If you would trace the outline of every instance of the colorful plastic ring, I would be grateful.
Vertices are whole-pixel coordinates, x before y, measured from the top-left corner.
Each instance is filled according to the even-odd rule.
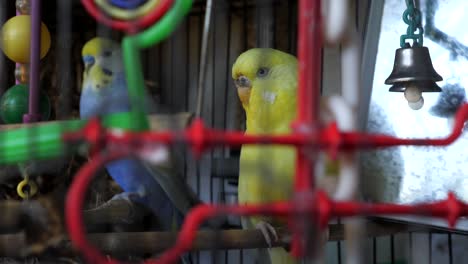
[[[138,7],[146,3],[148,1],[146,0],[109,0],[107,1],[111,3],[110,4],[119,8],[126,9],[133,9]]]
[[[114,29],[124,31],[128,33],[136,33],[140,29],[145,28],[153,24],[166,13],[173,4],[174,0],[161,0],[160,4],[149,14],[135,21],[126,21],[116,20],[108,17],[100,11],[93,0],[81,0],[81,2],[87,11],[93,18],[102,23]]]
[[[96,5],[102,10],[107,13],[110,17],[121,20],[134,20],[143,17],[152,11],[159,3],[160,5],[160,0],[149,0],[141,6],[134,9],[124,9],[115,6],[107,0],[95,0]]]

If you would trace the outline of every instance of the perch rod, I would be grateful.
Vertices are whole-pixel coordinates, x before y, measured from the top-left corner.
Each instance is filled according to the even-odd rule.
[[[108,253],[114,253],[132,250],[131,253],[148,253],[161,252],[171,247],[177,239],[177,233],[171,232],[133,232],[135,233],[88,234],[91,242],[96,245],[99,245],[100,249]],[[221,249],[244,249],[265,248],[269,247],[261,231],[256,229],[247,230],[239,229],[232,229],[228,230],[206,230],[198,231],[191,251]],[[400,223],[385,223],[382,221],[373,221],[368,223],[366,231],[366,235],[370,237],[379,236],[384,236],[406,231],[424,231],[426,227],[410,226]],[[329,241],[338,241],[344,239],[344,229],[342,224],[330,224]],[[273,247],[278,246],[287,247],[290,242],[290,236],[285,229],[277,229],[280,240],[271,242]]]
[[[107,254],[114,255],[127,255],[152,254],[166,250],[172,246],[177,239],[177,233],[171,232],[114,232],[112,233],[88,233],[87,236],[91,243]],[[260,230],[253,229],[249,230],[235,229],[228,230],[208,230],[198,231],[191,251],[210,250],[216,249],[220,250],[268,248],[269,247],[265,240],[263,235]],[[426,227],[414,225],[408,225],[400,223],[389,223],[378,221],[369,221],[367,227],[365,236],[374,237],[393,235],[402,232],[421,232],[428,231]],[[11,257],[24,257],[24,253],[16,249],[21,248],[28,248],[28,244],[25,232],[21,232],[14,234],[8,234],[0,235],[0,255]],[[329,227],[329,241],[339,241],[344,239],[344,229],[342,224],[331,224]],[[289,244],[289,235],[284,229],[278,229],[279,241],[272,241],[272,246],[278,246],[287,247]],[[74,249],[66,236],[56,249],[60,249],[67,252]]]

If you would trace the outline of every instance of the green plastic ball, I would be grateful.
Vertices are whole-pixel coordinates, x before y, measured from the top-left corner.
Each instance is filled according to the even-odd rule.
[[[8,124],[23,123],[23,115],[28,113],[29,87],[23,84],[19,84],[14,86],[13,86],[7,91],[4,94],[0,100],[0,116],[4,123]],[[51,110],[51,104],[49,99],[46,93],[40,90],[39,112],[40,111],[42,121],[46,121],[50,118]]]

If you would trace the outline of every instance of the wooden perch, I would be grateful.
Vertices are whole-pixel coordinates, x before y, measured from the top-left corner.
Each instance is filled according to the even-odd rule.
[[[177,238],[177,233],[173,232],[116,232],[112,233],[88,233],[88,239],[101,250],[107,254],[118,255],[137,255],[161,252],[173,246]],[[12,202],[8,201],[0,203],[0,210],[3,214],[0,220],[0,230],[14,232],[16,234],[0,235],[0,255],[4,256],[17,257],[27,251],[22,249],[28,248],[26,233],[20,231],[28,221],[24,219],[28,217],[36,217],[41,205],[35,202]],[[210,230],[199,230],[191,250],[231,249],[267,248],[268,246],[260,230],[242,230],[238,229],[224,230]],[[145,214],[144,210],[125,201],[115,200],[95,209],[84,211],[86,225],[122,223],[126,221],[137,220]],[[448,231],[432,227],[406,223],[397,223],[380,218],[370,218],[367,223],[365,236],[370,237],[386,236],[404,232],[445,232]],[[329,241],[344,240],[344,226],[340,224],[330,224],[329,229]],[[286,229],[278,229],[280,239],[272,246],[288,246],[290,237]],[[69,252],[73,249],[67,238],[63,238],[57,249]],[[37,210],[32,214],[30,210]]]
[[[101,250],[108,254],[122,253],[125,254],[140,254],[161,252],[174,245],[177,238],[177,233],[171,232],[134,232],[130,233],[124,233],[88,234],[88,239]],[[191,251],[218,249],[242,249],[267,248],[268,246],[260,230],[247,230],[234,229],[230,230],[204,230],[198,231]],[[366,237],[386,236],[408,231],[417,232],[424,232],[429,230],[425,228],[415,225],[410,226],[402,224],[383,222],[373,222],[369,221],[366,226]],[[329,224],[330,234],[329,241],[335,241],[344,240],[344,228],[343,224]],[[273,246],[287,246],[290,242],[290,237],[285,229],[278,229],[279,241],[273,242]]]
[[[11,233],[19,231],[24,228],[27,223],[28,217],[43,215],[46,213],[46,210],[41,206],[39,202],[35,201],[27,202],[23,202],[8,200],[0,202],[0,211],[1,215],[0,220],[0,233]]]
[[[88,234],[88,240],[105,254],[118,255],[141,255],[161,252],[173,246],[177,238],[177,233],[171,232],[118,232],[113,233],[98,233]],[[192,251],[217,249],[235,249],[264,248],[268,247],[260,230],[225,230],[219,231],[207,230],[198,232],[193,246]],[[28,245],[25,233],[21,232],[16,234],[0,235],[0,256],[17,257],[23,257]],[[70,241],[66,238],[57,249],[69,252],[73,249]],[[273,244],[273,246],[285,246],[289,243],[285,239],[281,239]],[[279,231],[280,238],[283,237],[284,231]]]
[[[131,233],[89,234],[88,239],[101,250],[106,253],[111,254],[117,252],[127,254],[140,254],[161,252],[174,245],[177,238],[177,233],[169,232],[135,232]],[[266,248],[268,247],[263,235],[260,230],[247,230],[234,229],[230,230],[202,230],[198,232],[191,251],[219,249],[243,249]],[[365,236],[370,237],[383,236],[410,231],[422,231],[426,230],[416,226],[409,226],[401,224],[377,222],[368,222],[366,226],[366,232]],[[330,234],[329,241],[335,241],[344,240],[344,226],[341,224],[329,224]],[[278,229],[279,240],[272,243],[273,247],[285,247],[289,245],[290,241],[290,236],[285,229]]]
[[[96,226],[104,224],[127,224],[141,220],[146,215],[148,215],[148,210],[142,206],[123,200],[110,200],[110,201],[97,208],[83,211],[83,217],[86,225],[92,226]],[[19,231],[26,227],[29,218],[39,214],[43,215],[47,218],[47,210],[42,207],[40,203],[36,201],[24,202],[8,200],[0,202],[0,211],[2,215],[0,218],[0,233],[11,233]],[[43,224],[47,224],[46,220]]]
[[[8,234],[0,235],[0,256],[5,257],[23,257],[23,252],[21,249],[25,248],[27,245],[26,236],[23,231],[19,233],[13,234]]]
[[[118,252],[120,254],[135,254],[135,255],[161,252],[174,245],[177,238],[177,233],[167,232],[134,232],[130,233],[117,233],[95,234],[89,234],[88,238],[93,244],[98,246],[105,253],[110,254]],[[225,230],[219,231],[207,230],[197,232],[192,251],[218,249],[239,249],[264,248],[268,247],[261,231],[257,230]],[[275,246],[285,246],[289,243],[282,237],[285,237],[285,232],[279,231],[280,240],[272,244]]]
[[[88,240],[105,254],[116,255],[138,255],[156,253],[161,252],[173,246],[177,238],[177,233],[171,232],[115,232],[113,233],[94,233],[88,234]],[[198,232],[191,251],[219,249],[242,249],[267,248],[268,246],[260,230],[246,230],[235,229],[231,230],[203,230]],[[379,223],[369,222],[366,228],[367,232],[365,235],[369,237],[391,235],[401,232],[414,231],[428,231],[414,226],[408,226],[400,224],[388,223]],[[17,249],[27,247],[26,241],[24,233],[9,235],[0,235],[0,255],[14,257],[21,256],[21,251]],[[344,240],[344,226],[341,224],[329,224],[330,232],[329,241]],[[289,236],[285,230],[279,229],[278,232],[280,238],[279,241],[273,243],[273,246],[287,246],[289,243]],[[73,250],[72,246],[66,238],[57,249],[67,252]]]
[[[147,209],[137,204],[124,200],[111,200],[96,208],[83,211],[83,217],[86,225],[116,224],[121,224],[132,223],[142,219],[146,215],[149,213]]]
[[[10,233],[18,231],[21,227],[21,221],[23,214],[23,207],[20,202],[14,201],[5,201],[0,204],[0,212],[2,213],[2,217],[0,219],[0,233]]]

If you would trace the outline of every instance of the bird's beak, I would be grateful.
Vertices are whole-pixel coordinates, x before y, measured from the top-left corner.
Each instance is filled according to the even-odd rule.
[[[235,85],[237,88],[238,95],[245,109],[247,107],[250,99],[250,94],[252,86],[252,84],[250,80],[246,77],[242,75],[235,79],[234,81]]]
[[[234,81],[237,88],[239,89],[246,88],[250,89],[251,88],[251,84],[250,80],[246,77],[242,75],[241,75]]]

